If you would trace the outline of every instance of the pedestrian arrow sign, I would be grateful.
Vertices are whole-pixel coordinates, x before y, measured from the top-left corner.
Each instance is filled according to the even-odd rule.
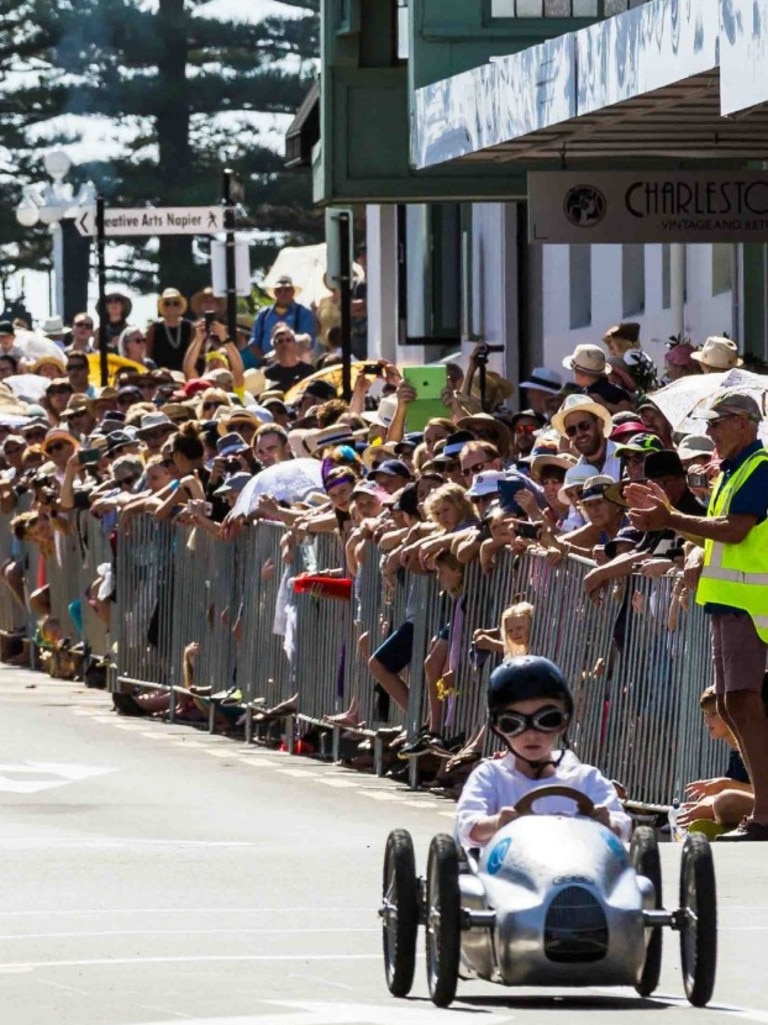
[[[215,234],[224,230],[223,216],[224,212],[221,206],[204,207],[149,207],[118,209],[104,209],[105,233],[106,237],[149,235],[206,235]],[[96,235],[96,207],[88,207],[74,217],[75,228],[84,236]]]

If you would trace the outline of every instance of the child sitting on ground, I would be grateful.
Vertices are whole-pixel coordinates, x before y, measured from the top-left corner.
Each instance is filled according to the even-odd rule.
[[[474,770],[465,785],[457,806],[456,829],[458,842],[468,849],[484,846],[501,828],[519,816],[515,804],[530,791],[553,784],[568,786],[586,795],[595,805],[594,818],[624,840],[629,839],[632,821],[622,807],[613,784],[595,768],[581,763],[567,745],[566,732],[573,710],[573,698],[560,670],[549,660],[540,656],[525,655],[507,660],[490,675],[487,696],[490,729],[506,744],[509,753],[502,758],[486,760]],[[564,797],[545,797],[535,807],[542,814],[573,813],[573,802]],[[563,747],[556,752],[557,741],[563,737]]]
[[[717,711],[714,687],[708,687],[701,695],[699,701],[706,727],[712,740],[724,740],[732,748],[725,777],[701,780],[688,784],[685,793],[688,800],[682,807],[677,823],[691,831],[704,832],[711,839],[721,833],[737,827],[743,818],[752,814],[754,799],[754,793],[745,767],[740,756],[736,739]]]

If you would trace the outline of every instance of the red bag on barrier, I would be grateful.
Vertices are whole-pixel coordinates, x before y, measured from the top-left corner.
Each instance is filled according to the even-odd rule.
[[[352,592],[353,581],[351,578],[326,576],[315,574],[307,574],[294,578],[293,584],[294,592],[298,594],[311,592],[320,597],[343,601],[350,601]]]

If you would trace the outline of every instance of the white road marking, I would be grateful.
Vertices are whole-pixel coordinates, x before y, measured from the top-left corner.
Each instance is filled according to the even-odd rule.
[[[319,773],[304,769],[282,768],[282,767],[278,770],[280,774],[296,778],[303,778],[320,779],[321,777]]]
[[[359,784],[350,780],[342,779],[334,779],[329,778],[320,780],[324,785],[339,789],[359,789]]]
[[[0,792],[19,793],[29,794],[59,787],[71,783],[114,772],[116,768],[71,764],[27,762],[12,764],[0,764]]]
[[[362,795],[372,799],[384,802],[391,802],[396,801],[398,802],[402,800],[399,795],[390,793],[383,791],[367,790],[361,787],[358,792]]]
[[[714,1001],[709,1003],[704,1010],[708,1012],[714,1012],[761,1023],[764,1025],[768,1025],[768,1011],[759,1009],[747,1008],[734,1005],[721,1004]],[[637,997],[636,991],[630,987],[588,987],[585,991],[620,997]],[[663,994],[657,992],[647,999],[685,1008],[689,1008],[690,1004],[684,996]]]
[[[282,905],[278,907],[266,908],[262,906],[245,907],[173,908],[175,907],[129,908],[55,909],[6,911],[0,910],[0,918],[13,917],[41,917],[52,918],[57,916],[72,917],[95,915],[109,917],[122,914],[131,915],[155,915],[159,916],[180,915],[224,914],[229,915],[241,914],[246,915],[273,913],[283,915],[311,913],[320,916],[326,913],[347,913],[351,914],[370,913],[372,909],[368,907],[324,907],[316,905],[308,907],[288,907]]]
[[[116,930],[33,933],[0,936],[0,942],[14,942],[47,939],[72,939],[139,936],[150,936],[237,935],[307,935],[306,927],[300,928],[230,928],[192,929],[188,928],[168,929],[157,928]],[[380,927],[346,927],[312,928],[312,934],[331,934],[380,933]]]
[[[337,952],[325,954],[298,954],[232,955],[193,955],[122,958],[107,958],[28,961],[8,964],[0,966],[1,971],[19,971],[44,968],[89,967],[118,967],[128,965],[151,964],[173,964],[240,962],[289,962],[328,961],[335,962],[350,960],[381,961],[382,953],[370,954],[354,954]]]

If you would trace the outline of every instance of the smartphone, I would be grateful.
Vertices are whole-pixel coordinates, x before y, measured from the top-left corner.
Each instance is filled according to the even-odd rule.
[[[383,374],[383,369],[380,363],[366,363],[363,367],[363,373],[367,376],[381,377]]]
[[[206,328],[209,332],[212,325],[216,319],[216,315],[215,311],[206,311],[204,314],[204,322]]]
[[[78,461],[80,465],[87,465],[97,463],[104,453],[104,450],[99,448],[92,448],[88,449],[81,449],[78,453]]]
[[[515,531],[519,537],[535,541],[539,539],[541,529],[540,524],[523,521],[515,524]]]

